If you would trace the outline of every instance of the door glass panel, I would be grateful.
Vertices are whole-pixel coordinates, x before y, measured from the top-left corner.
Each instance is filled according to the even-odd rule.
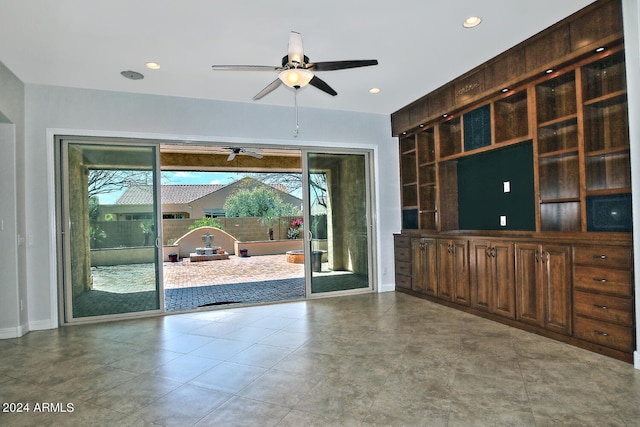
[[[73,319],[157,310],[161,307],[159,251],[157,247],[159,224],[158,220],[156,172],[157,164],[157,146],[140,146],[110,145],[70,142],[65,145],[66,151],[65,184],[64,199],[66,219],[64,250],[65,260],[65,320],[69,321]]]
[[[307,238],[309,240],[308,253],[310,259],[306,264],[311,271],[310,278],[310,293],[314,294],[367,288],[371,288],[370,281],[369,221],[368,206],[367,157],[363,154],[342,154],[308,153],[307,158],[309,205],[308,212],[309,224]]]

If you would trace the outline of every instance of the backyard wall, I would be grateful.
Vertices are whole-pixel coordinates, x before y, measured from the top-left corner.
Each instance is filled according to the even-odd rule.
[[[91,251],[91,267],[131,264],[151,263],[155,261],[155,247],[136,247],[134,248],[93,249]]]
[[[92,226],[96,226],[105,233],[105,237],[92,244],[92,249],[101,248],[134,247],[145,245],[145,238],[141,224],[146,221],[136,220],[129,221],[98,221],[92,222]],[[270,227],[262,222],[261,218],[257,217],[233,218],[216,218],[225,231],[240,241],[269,240],[268,231]],[[189,232],[189,227],[193,226],[196,220],[192,219],[166,219],[162,221],[163,235],[163,244],[170,244]],[[290,221],[300,217],[282,217],[272,222],[273,234],[273,240],[286,240]],[[147,245],[153,245],[156,241],[147,239]]]

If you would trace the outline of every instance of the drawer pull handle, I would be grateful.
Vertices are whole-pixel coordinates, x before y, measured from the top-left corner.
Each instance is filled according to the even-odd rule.
[[[606,259],[608,258],[607,255],[593,255],[593,258],[596,259]]]
[[[602,309],[604,310],[608,310],[608,306],[599,305],[597,304],[592,305],[596,308]]]
[[[597,282],[606,283],[607,281],[607,279],[597,278],[593,278],[593,281]]]
[[[609,336],[609,334],[605,332],[600,332],[602,331],[595,330],[594,332],[599,335],[607,337],[605,336]]]

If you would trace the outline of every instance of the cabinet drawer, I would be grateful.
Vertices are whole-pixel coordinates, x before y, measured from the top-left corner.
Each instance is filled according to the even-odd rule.
[[[411,284],[412,280],[410,276],[405,276],[396,274],[396,287],[397,287],[405,289],[411,289]]]
[[[411,276],[412,272],[411,263],[409,262],[400,261],[396,261],[395,265],[395,269],[396,275],[409,276]]]
[[[627,352],[633,351],[633,329],[628,327],[621,326],[601,321],[585,318],[580,316],[576,316],[574,335],[578,338],[594,343]]]
[[[406,248],[410,248],[411,244],[411,238],[408,236],[402,236],[396,235],[394,240],[395,242],[396,249],[400,248],[401,247]]]
[[[575,287],[580,289],[606,293],[610,293],[628,297],[632,296],[632,277],[630,271],[620,270],[614,270],[596,267],[576,266],[574,272]]]
[[[395,258],[398,260],[406,260],[410,259],[411,255],[411,251],[410,248],[402,247],[397,247],[395,250]]]
[[[631,249],[625,247],[603,246],[592,246],[590,247],[575,247],[574,252],[574,262],[577,264],[581,264],[606,267],[611,268],[631,268]]]
[[[632,317],[633,310],[632,303],[633,299],[602,295],[576,291],[574,303],[576,313],[595,318],[628,326],[632,326],[633,322]]]

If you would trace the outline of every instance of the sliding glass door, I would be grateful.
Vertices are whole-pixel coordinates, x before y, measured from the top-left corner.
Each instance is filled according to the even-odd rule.
[[[371,258],[373,253],[370,233],[371,227],[371,217],[369,153],[330,153],[304,152],[306,167],[306,185],[308,193],[306,215],[306,249],[305,260],[307,275],[307,296],[344,291],[347,292],[372,290]]]
[[[61,140],[62,222],[64,320],[71,322],[103,317],[119,317],[141,312],[159,312],[164,303],[161,287],[161,267],[159,199],[159,148],[155,145],[109,143]]]

